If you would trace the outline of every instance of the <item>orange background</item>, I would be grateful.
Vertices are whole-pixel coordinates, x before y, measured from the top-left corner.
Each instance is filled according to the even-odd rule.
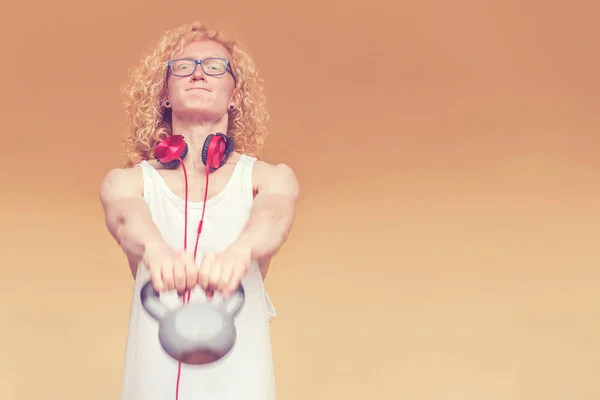
[[[1,217],[2,270],[1,274],[0,399],[119,399],[127,324],[133,284],[124,256],[106,231],[97,192],[101,178],[109,169],[123,164],[120,143],[125,131],[119,88],[128,68],[168,29],[197,19],[243,41],[249,46],[264,77],[272,117],[264,160],[291,164],[302,183],[302,197],[291,239],[273,263],[266,284],[279,314],[272,327],[278,399],[553,400],[600,398],[599,238],[600,44],[598,2],[485,1],[358,2],[192,1],[166,2],[131,1],[8,2],[0,24],[3,45],[1,113],[5,142]]]

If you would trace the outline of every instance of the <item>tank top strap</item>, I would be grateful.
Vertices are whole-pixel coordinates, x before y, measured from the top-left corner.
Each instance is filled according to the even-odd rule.
[[[148,162],[148,161],[144,160],[135,165],[135,166],[140,168],[142,170],[143,182],[143,197],[147,199],[151,196],[151,192],[156,191],[156,179],[160,176],[154,167]]]
[[[239,181],[239,186],[241,189],[245,198],[252,202],[253,196],[253,169],[257,158],[250,156],[242,154],[238,163],[236,174]]]

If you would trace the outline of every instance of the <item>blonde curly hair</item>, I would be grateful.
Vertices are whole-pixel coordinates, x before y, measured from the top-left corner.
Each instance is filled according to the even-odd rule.
[[[171,134],[171,111],[162,106],[161,101],[166,93],[166,82],[168,62],[190,42],[205,39],[210,39],[223,45],[232,56],[231,66],[236,77],[240,100],[237,107],[229,113],[229,119],[227,135],[233,137],[236,151],[254,156],[261,150],[268,133],[266,125],[269,118],[262,80],[259,76],[255,64],[246,48],[236,41],[227,39],[218,31],[209,29],[199,22],[194,22],[166,32],[159,42],[149,54],[142,58],[140,63],[130,70],[122,91],[124,98],[126,117],[130,127],[127,137],[124,142],[127,166],[132,166],[144,160],[148,160],[154,157],[154,149],[160,141]]]

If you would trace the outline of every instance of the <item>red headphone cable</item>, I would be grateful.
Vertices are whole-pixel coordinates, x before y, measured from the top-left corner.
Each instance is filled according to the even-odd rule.
[[[202,231],[208,193],[209,173],[209,169],[207,166],[206,171],[205,187],[202,212],[197,231],[194,253],[193,259],[196,260],[199,241],[199,238]],[[188,199],[189,187],[186,167],[182,159],[180,159],[184,175],[185,187],[184,221],[184,251],[187,251],[187,236],[188,214]],[[182,365],[179,361],[177,375],[175,400],[179,400],[179,391],[181,376],[181,369]],[[183,304],[189,303],[191,294],[189,290],[182,296]]]
[[[170,136],[159,143],[155,151],[155,158],[163,164],[173,163],[176,159],[181,165],[183,170],[185,185],[184,226],[184,252],[187,251],[188,204],[189,188],[187,170],[185,165],[183,159],[187,153],[187,148],[183,136],[179,135]],[[213,139],[220,137],[226,138],[223,134],[217,134],[217,136],[211,136],[203,159],[206,166],[206,180],[202,212],[198,227],[193,257],[194,261],[196,261],[199,239],[203,226],[205,212],[208,193],[209,174],[211,168],[218,169],[226,160],[230,150],[228,150],[228,145]],[[178,362],[178,368],[175,399],[179,400],[179,388],[180,384],[182,363]],[[183,304],[189,303],[191,294],[189,290],[181,296]],[[227,153],[223,157],[223,152]]]

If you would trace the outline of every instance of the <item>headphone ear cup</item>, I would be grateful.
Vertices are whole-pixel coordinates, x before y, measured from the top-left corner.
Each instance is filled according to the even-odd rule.
[[[233,144],[233,140],[227,136],[221,133],[217,133],[208,135],[204,143],[202,151],[202,160],[205,166],[213,170],[216,170],[222,167],[227,161],[234,147]]]
[[[225,150],[222,161],[220,166],[223,166],[227,161],[229,157],[234,150],[234,139],[230,137],[223,135],[224,140],[226,145]]]
[[[227,159],[232,152],[233,154],[234,148],[234,139],[230,137],[225,137],[227,145],[226,152],[226,157]]]
[[[203,164],[207,167],[207,162],[209,153],[210,145],[212,140],[215,135],[213,134],[209,134],[206,138],[204,142],[201,155]]]
[[[161,141],[156,147],[154,151],[154,157],[160,164],[169,169],[178,167],[180,163],[180,160],[184,159],[188,152],[188,146],[184,139],[184,137],[180,135],[171,135]]]
[[[187,144],[186,144],[180,158],[167,162],[161,162],[161,161],[157,159],[158,162],[166,168],[169,169],[173,169],[178,167],[181,163],[181,159],[185,158],[188,152],[188,148]]]

